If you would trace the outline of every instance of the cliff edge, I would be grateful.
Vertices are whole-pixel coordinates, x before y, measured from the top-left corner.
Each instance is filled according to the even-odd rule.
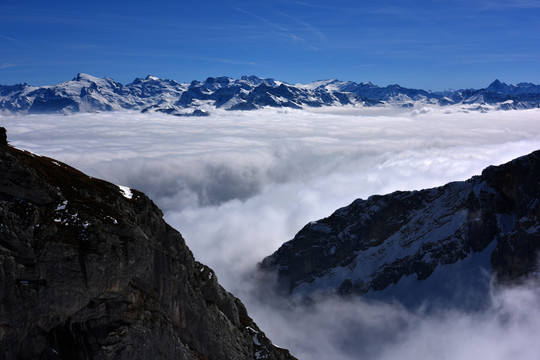
[[[179,232],[168,225],[162,218],[162,212],[143,193],[90,177],[63,163],[11,147],[6,142],[0,145],[0,358],[5,359],[231,359],[293,359],[288,351],[274,346],[248,315],[241,301],[222,288],[210,268],[196,261]]]

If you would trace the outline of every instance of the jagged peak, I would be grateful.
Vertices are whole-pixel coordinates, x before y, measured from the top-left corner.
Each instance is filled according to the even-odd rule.
[[[245,75],[240,78],[240,80],[241,80],[253,82],[260,82],[264,80],[266,80],[255,75]]]
[[[498,79],[496,79],[486,88],[489,90],[500,90],[508,87],[508,85],[506,83],[502,82]]]
[[[152,75],[146,75],[148,76],[144,79],[147,80],[151,80],[156,81],[160,80],[160,78]]]
[[[94,82],[98,81],[103,80],[103,79],[84,73],[78,73],[76,77],[72,79],[74,80],[72,81],[89,81]]]
[[[318,80],[305,84],[297,84],[294,86],[301,88],[310,90],[314,90],[318,88],[323,88],[329,85],[335,84],[337,83],[341,83],[340,81],[334,78],[330,79],[320,80]]]
[[[96,88],[96,87],[107,88],[105,87],[117,88],[122,87],[122,84],[115,82],[112,78],[108,77],[101,78],[97,77],[84,73],[78,73],[76,77],[71,80],[71,85],[69,81],[63,84],[70,86],[81,86],[86,87],[88,86]],[[73,82],[78,83],[77,85],[73,84]]]
[[[309,84],[319,84],[319,86],[324,85],[333,84],[337,82],[341,82],[339,80],[334,78],[329,78],[331,79],[317,80]]]
[[[248,76],[242,76],[238,81],[238,82],[246,84],[253,86],[257,86],[263,84],[269,85],[274,87],[283,84],[283,82],[276,81],[275,79],[271,78],[262,78],[255,75],[250,75]]]
[[[208,77],[205,81],[205,83],[214,83],[225,84],[229,84],[233,79],[229,77],[225,76],[220,76],[216,77]]]

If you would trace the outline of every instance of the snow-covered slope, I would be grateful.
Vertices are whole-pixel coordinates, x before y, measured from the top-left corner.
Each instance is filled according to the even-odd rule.
[[[540,247],[540,150],[506,164],[485,169],[482,174],[463,182],[454,182],[441,187],[411,192],[397,192],[382,196],[376,195],[364,200],[358,199],[348,206],[340,209],[327,218],[309,223],[292,239],[261,263],[261,269],[269,271],[277,271],[281,290],[289,293],[307,296],[323,292],[366,295],[374,297],[389,296],[396,297],[403,302],[419,303],[427,297],[461,295],[472,290],[487,290],[490,277],[494,275],[498,282],[516,281],[536,272],[537,258],[536,253]]]
[[[147,112],[162,112],[178,115],[203,115],[213,108],[221,108],[229,110],[248,110],[266,107],[277,107],[296,108],[344,105],[375,106],[420,107],[427,105],[448,105],[462,104],[468,109],[485,109],[486,104],[496,109],[518,109],[538,107],[540,103],[540,86],[528,83],[508,85],[497,80],[484,89],[437,92],[404,88],[398,85],[392,85],[381,87],[368,83],[345,82],[333,79],[304,84],[291,85],[271,79],[264,79],[253,76],[246,76],[236,79],[225,77],[209,78],[204,81],[194,81],[184,84],[151,76],[136,79],[131,83],[123,85],[108,78],[103,79],[84,74],[79,74],[73,79],[54,86],[35,87],[25,84],[8,86],[0,85],[0,110],[14,112],[37,113],[65,113],[122,110],[131,110]]]

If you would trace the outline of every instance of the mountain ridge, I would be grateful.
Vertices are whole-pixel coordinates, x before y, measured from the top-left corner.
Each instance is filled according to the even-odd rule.
[[[162,218],[163,214],[149,198],[141,192],[91,177],[61,162],[11,147],[1,138],[0,152],[0,359],[137,359],[174,358],[188,360],[213,359],[259,359],[294,360],[288,351],[274,346],[249,316],[241,301],[221,287],[213,270],[195,260],[180,233],[167,224]]]
[[[420,289],[430,292],[429,297],[442,296],[425,287],[439,286],[428,279],[433,275],[450,278],[440,272],[476,258],[475,269],[453,277],[448,292],[467,284],[468,290],[488,289],[492,277],[500,284],[520,282],[528,276],[536,274],[540,242],[540,150],[505,164],[486,168],[481,174],[465,181],[453,182],[440,187],[414,191],[398,191],[384,195],[374,195],[366,199],[358,199],[323,219],[309,223],[290,240],[259,264],[263,272],[276,272],[278,276],[278,290],[286,294],[308,297],[321,293],[353,294],[380,298],[379,294],[386,292],[401,300]],[[400,286],[400,282],[407,282],[410,287]],[[392,292],[400,287],[403,292]],[[416,299],[418,305],[423,299]]]
[[[350,105],[355,106],[383,106],[408,107],[461,105],[471,110],[485,110],[489,107],[497,110],[524,109],[540,107],[540,85],[525,83],[511,85],[495,80],[487,88],[477,89],[449,90],[437,92],[402,87],[396,84],[380,87],[369,82],[358,83],[333,79],[316,81],[308,84],[289,84],[269,78],[262,78],[252,75],[235,79],[223,76],[219,77],[210,77],[203,81],[194,80],[190,83],[180,83],[174,80],[164,79],[149,75],[145,78],[137,78],[132,82],[124,85],[109,78],[98,78],[87,74],[79,73],[73,79],[56,85],[36,87],[25,84],[7,85],[0,85],[0,110],[17,113],[63,113],[130,110],[145,112],[159,112],[183,116],[205,116],[210,109],[220,108],[228,110],[251,110],[266,107],[300,108],[313,107]]]

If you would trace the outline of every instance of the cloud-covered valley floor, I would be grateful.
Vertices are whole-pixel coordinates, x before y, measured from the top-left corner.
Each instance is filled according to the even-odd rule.
[[[257,262],[274,251],[310,221],[322,218],[357,198],[400,190],[412,190],[442,185],[450,181],[467,179],[489,165],[500,164],[540,148],[540,110],[478,113],[436,108],[427,111],[358,109],[345,107],[308,110],[282,110],[270,109],[242,112],[215,111],[207,118],[187,118],[164,115],[117,112],[95,114],[0,116],[1,125],[7,128],[11,145],[61,160],[93,176],[144,191],[163,209],[167,221],[181,232],[196,258],[214,269],[224,287],[242,299],[253,317],[270,338],[302,359],[377,359],[410,358],[468,359],[477,358],[504,359],[530,359],[540,352],[536,336],[540,331],[540,298],[537,285],[494,292],[490,308],[470,314],[458,309],[441,309],[434,313],[405,309],[396,304],[380,304],[348,299],[326,299],[308,308],[280,300],[269,301],[256,298],[248,279]]]

